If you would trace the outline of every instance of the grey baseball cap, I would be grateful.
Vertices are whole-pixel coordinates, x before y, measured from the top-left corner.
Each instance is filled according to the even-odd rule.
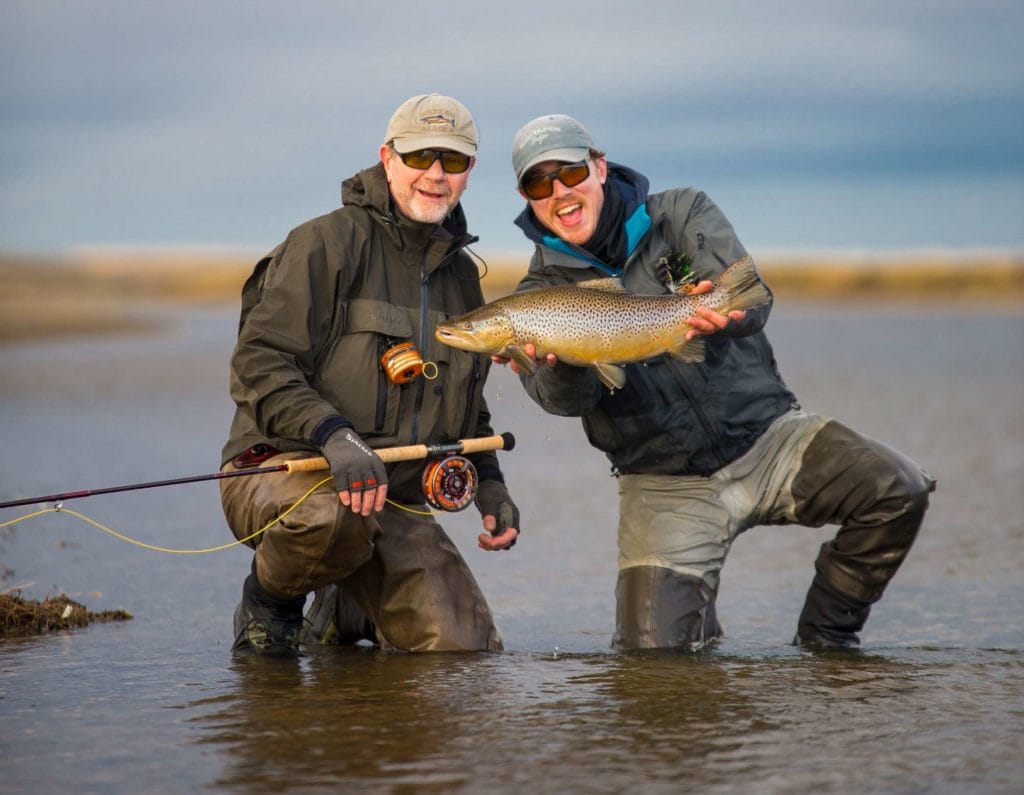
[[[523,174],[534,165],[547,160],[575,162],[585,159],[591,149],[596,149],[590,135],[582,124],[568,115],[556,115],[541,116],[529,122],[516,133],[513,143],[512,157],[517,183],[521,181]]]
[[[474,118],[464,105],[453,98],[434,93],[411,97],[399,107],[389,121],[384,142],[393,144],[396,151],[403,153],[434,147],[453,150],[468,155],[475,155],[479,140],[478,130]]]

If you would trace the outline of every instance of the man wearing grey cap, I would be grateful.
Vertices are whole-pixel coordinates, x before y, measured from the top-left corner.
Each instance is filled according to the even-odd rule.
[[[221,479],[222,505],[231,531],[256,551],[234,620],[235,653],[296,656],[301,645],[367,642],[404,650],[497,650],[502,642],[485,599],[462,556],[424,503],[424,460],[385,464],[375,450],[399,446],[449,444],[465,438],[494,436],[483,392],[489,359],[445,347],[434,341],[435,324],[483,304],[477,268],[466,247],[478,239],[468,234],[460,199],[475,161],[478,127],[466,107],[450,97],[433,94],[412,97],[397,109],[387,126],[377,163],[342,182],[342,207],[298,226],[258,264],[243,289],[240,326],[230,369],[230,388],[237,408],[221,458],[225,474],[323,455],[331,471],[256,474]],[[474,500],[484,522],[478,545],[485,550],[511,549],[519,533],[518,510],[509,495],[494,451],[469,454],[479,480]],[[310,591],[317,593],[306,619],[302,610]]]
[[[706,360],[690,365],[668,355],[626,366],[626,384],[610,391],[591,369],[563,364],[553,355],[526,345],[524,364],[542,363],[531,377],[512,361],[531,397],[550,414],[581,417],[589,441],[610,459],[620,497],[616,645],[627,648],[699,647],[722,634],[715,606],[724,559],[738,534],[758,524],[840,525],[837,537],[821,546],[810,588],[797,623],[795,643],[820,648],[855,648],[868,614],[907,554],[922,522],[934,480],[912,460],[832,419],[803,411],[780,376],[764,330],[771,303],[723,315],[702,307],[685,336],[706,336]],[[680,282],[697,282],[696,292],[708,291],[714,278],[747,254],[725,216],[705,194],[689,187],[648,194],[648,180],[633,169],[608,161],[581,123],[566,115],[546,115],[529,122],[514,136],[513,162],[518,188],[528,205],[515,221],[536,247],[519,291],[613,276],[634,293],[663,294]]]

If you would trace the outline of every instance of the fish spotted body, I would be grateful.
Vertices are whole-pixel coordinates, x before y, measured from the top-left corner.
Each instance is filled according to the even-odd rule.
[[[523,345],[534,344],[538,359],[554,353],[561,363],[595,367],[602,382],[610,389],[621,388],[626,381],[622,365],[668,354],[690,363],[704,360],[704,341],[701,336],[686,342],[687,319],[694,316],[697,308],[703,306],[724,314],[737,309],[746,309],[766,303],[771,297],[758,277],[750,256],[731,264],[713,283],[713,290],[700,294],[641,295],[625,290],[618,279],[612,278],[541,288],[500,298],[460,317],[440,323],[435,333],[438,340],[452,347],[474,352],[509,357],[531,374],[536,371],[536,361],[524,353]]]

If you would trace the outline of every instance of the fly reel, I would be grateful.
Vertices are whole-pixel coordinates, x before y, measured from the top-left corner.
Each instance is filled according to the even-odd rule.
[[[478,485],[478,474],[474,466],[467,458],[457,455],[452,455],[432,460],[425,468],[422,478],[422,487],[426,500],[433,508],[449,512],[458,512],[467,507],[474,499]]]
[[[424,361],[411,342],[404,342],[391,346],[381,357],[381,365],[392,383],[399,385],[411,382],[423,372]]]
[[[424,361],[420,353],[410,341],[394,344],[381,355],[380,362],[382,368],[391,382],[399,386],[412,382],[421,375],[430,380],[436,379],[438,375],[438,368],[436,363],[431,361]]]

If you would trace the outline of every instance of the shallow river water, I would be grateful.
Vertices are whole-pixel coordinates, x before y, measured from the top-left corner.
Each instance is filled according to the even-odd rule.
[[[131,546],[66,511],[35,516],[0,529],[0,590],[19,586],[27,597],[66,593],[92,610],[126,608],[135,619],[31,639],[0,641],[0,793],[344,792],[443,793],[1022,792],[1024,760],[1024,312],[985,314],[944,306],[875,310],[777,303],[768,327],[783,374],[806,408],[832,415],[916,458],[939,479],[919,541],[862,634],[862,650],[819,656],[789,646],[818,545],[834,531],[796,527],[757,527],[737,540],[725,569],[718,606],[727,637],[701,653],[623,654],[608,649],[614,621],[616,496],[605,459],[588,447],[577,421],[543,415],[507,370],[495,369],[487,391],[496,429],[516,435],[516,450],[499,455],[523,517],[524,536],[513,552],[488,555],[475,547],[479,519],[473,510],[443,518],[492,604],[508,650],[495,654],[386,654],[369,649],[321,650],[297,662],[231,659],[231,616],[251,555],[242,548],[177,556]],[[237,316],[227,308],[172,313],[163,332],[136,338],[99,337],[0,348],[0,500],[214,472],[230,415],[225,373]],[[180,550],[209,548],[229,541],[213,482],[68,500],[63,506],[136,540]],[[28,515],[30,507],[0,510],[0,524]]]

